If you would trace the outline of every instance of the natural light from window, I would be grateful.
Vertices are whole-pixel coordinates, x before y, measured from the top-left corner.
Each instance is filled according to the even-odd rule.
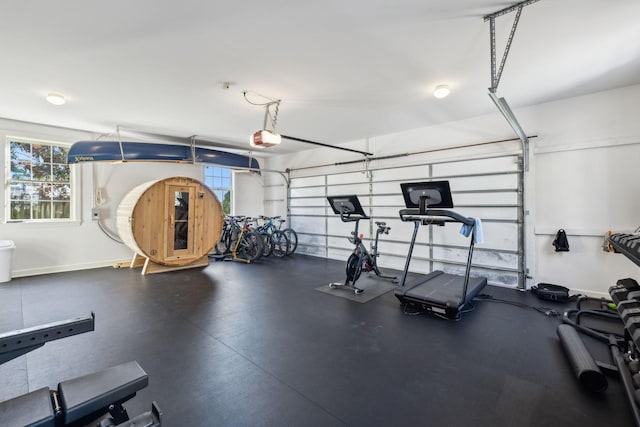
[[[7,164],[7,189],[5,197],[8,212],[6,217],[8,222],[17,221],[63,221],[73,219],[72,196],[72,172],[66,160],[68,145],[57,143],[8,137],[7,142],[8,149]]]
[[[232,174],[230,169],[212,166],[206,166],[204,169],[205,184],[210,188],[211,188],[222,205],[223,211],[225,215],[231,214],[232,181]]]

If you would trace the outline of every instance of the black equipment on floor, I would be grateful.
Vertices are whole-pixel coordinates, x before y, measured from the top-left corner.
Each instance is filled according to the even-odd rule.
[[[359,221],[363,219],[371,219],[365,213],[356,194],[347,196],[329,196],[327,199],[335,214],[339,214],[342,222],[355,222],[354,232],[352,230],[349,240],[355,247],[346,264],[346,279],[343,285],[338,282],[333,282],[329,284],[329,288],[345,288],[353,290],[356,295],[365,291],[355,286],[356,282],[360,276],[363,270],[368,271],[373,271],[378,277],[391,280],[393,283],[397,283],[397,277],[384,275],[380,271],[377,265],[378,249],[378,243],[380,234],[388,234],[390,228],[383,222],[375,222],[377,227],[375,240],[370,253],[363,244],[362,237],[358,233]]]
[[[474,218],[465,217],[454,211],[448,209],[454,207],[448,181],[432,181],[415,183],[402,183],[401,188],[407,209],[399,210],[400,219],[405,222],[414,222],[414,229],[402,277],[400,283],[401,288],[395,292],[396,297],[404,304],[411,305],[425,311],[452,319],[459,319],[465,306],[487,285],[487,279],[483,277],[470,277],[470,272],[474,246],[476,238],[476,222]],[[407,285],[406,281],[419,227],[423,225],[433,225],[444,226],[448,222],[459,223],[469,228],[470,232],[470,241],[465,272],[463,276],[451,274],[436,270],[424,276],[414,283]]]
[[[156,403],[152,402],[152,410],[130,419],[123,403],[134,397],[137,391],[148,386],[148,376],[136,361],[132,361],[97,372],[68,380],[59,383],[55,391],[45,387],[5,401],[0,402],[0,425],[4,427],[33,426],[48,427],[92,425],[102,427],[132,427],[136,426],[155,427],[161,426],[161,413]],[[94,330],[95,315],[89,317],[77,318],[0,334],[0,364],[8,361],[43,346],[46,342]]]
[[[560,342],[571,365],[574,369],[577,378],[584,388],[593,393],[600,393],[606,391],[608,384],[606,378],[585,346],[578,334],[575,328],[568,324],[562,324],[557,327],[557,332]]]
[[[637,344],[630,336],[630,327],[634,322],[634,317],[625,312],[628,305],[636,305],[636,301],[621,301],[618,305],[609,300],[586,297],[580,297],[577,302],[577,308],[566,311],[563,317],[563,324],[558,326],[557,331],[561,343],[572,367],[583,388],[594,393],[600,393],[605,391],[607,387],[607,381],[603,374],[615,375],[621,379],[636,427],[640,425],[640,365],[638,361],[640,357]],[[577,332],[583,333],[607,345],[613,364],[595,360],[588,351]],[[627,318],[631,321],[624,325],[621,320]],[[620,284],[610,288],[610,292],[617,289]],[[640,316],[637,321],[640,326]]]

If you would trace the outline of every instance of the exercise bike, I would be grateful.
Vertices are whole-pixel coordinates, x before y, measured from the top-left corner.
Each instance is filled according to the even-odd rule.
[[[377,265],[378,249],[378,242],[380,234],[388,234],[390,229],[385,222],[375,222],[377,227],[375,240],[370,253],[362,241],[363,236],[358,234],[359,221],[362,219],[371,219],[365,213],[356,195],[349,196],[331,196],[327,198],[334,212],[340,215],[342,222],[355,222],[355,227],[351,234],[349,241],[356,246],[347,260],[346,267],[346,279],[344,284],[337,282],[333,282],[329,284],[330,289],[343,288],[347,288],[353,290],[356,295],[364,292],[364,289],[356,287],[355,284],[363,270],[369,272],[373,271],[378,277],[391,280],[393,284],[399,282],[396,276],[383,275],[380,271]]]

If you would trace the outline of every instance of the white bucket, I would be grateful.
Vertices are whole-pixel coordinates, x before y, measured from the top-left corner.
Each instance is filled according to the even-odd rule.
[[[0,240],[0,283],[8,282],[11,280],[12,270],[12,256],[15,249],[15,243],[11,240]]]

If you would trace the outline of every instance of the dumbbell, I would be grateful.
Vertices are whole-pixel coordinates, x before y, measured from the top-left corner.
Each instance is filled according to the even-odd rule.
[[[640,299],[640,286],[637,281],[631,278],[625,278],[617,281],[616,285],[609,288],[609,293],[613,301],[617,304],[622,301],[636,299]]]

